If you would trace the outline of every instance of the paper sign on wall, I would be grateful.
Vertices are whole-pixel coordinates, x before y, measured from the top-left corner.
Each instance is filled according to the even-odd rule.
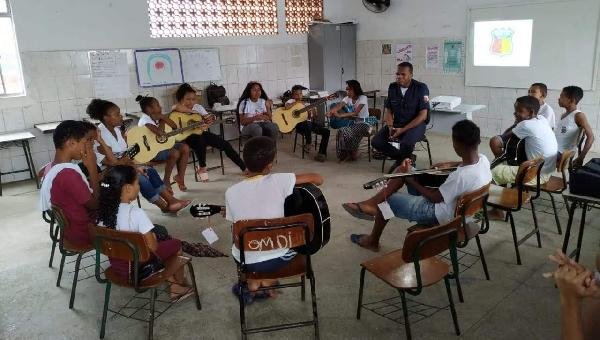
[[[130,75],[126,52],[112,51],[93,51],[89,53],[91,72],[94,88],[95,97],[102,98],[125,98],[131,96],[130,85]]]
[[[431,45],[426,47],[426,69],[438,69],[440,66],[440,50],[439,46],[435,45]]]
[[[462,69],[462,61],[463,41],[444,41],[444,57],[443,68],[445,73],[460,73]]]
[[[395,49],[396,63],[399,64],[403,62],[412,62],[413,45],[410,43],[404,43],[400,44],[395,44]]]
[[[183,79],[181,59],[180,53],[178,49],[154,49],[150,50],[135,50],[135,58],[139,85],[143,87],[147,87],[167,85],[173,85],[183,83]]]

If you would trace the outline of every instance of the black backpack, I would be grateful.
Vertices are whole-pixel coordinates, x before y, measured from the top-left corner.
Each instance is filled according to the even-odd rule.
[[[596,197],[600,197],[600,158],[593,158],[583,166],[570,172],[569,181],[570,192],[573,194]]]
[[[226,95],[226,90],[224,87],[211,82],[209,86],[207,86],[206,91],[208,106],[211,107],[217,102],[223,105],[227,105],[230,104],[230,100]]]

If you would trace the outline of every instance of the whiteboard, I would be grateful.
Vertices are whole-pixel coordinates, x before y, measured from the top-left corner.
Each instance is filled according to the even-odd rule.
[[[179,84],[183,82],[182,70],[180,52],[178,49],[153,49],[149,50],[134,50],[138,82],[141,87],[148,87]]]
[[[221,80],[221,72],[218,49],[189,49],[187,50],[181,50],[181,56],[184,80],[187,82],[219,80]]]
[[[90,51],[89,56],[91,73],[94,89],[95,98],[125,98],[131,96],[130,85],[130,75],[126,52],[114,51]]]
[[[506,87],[511,88],[528,88],[533,82],[542,82],[552,89],[560,89],[569,85],[576,85],[590,91],[594,87],[600,10],[600,0],[573,0],[532,4],[522,4],[506,5],[501,7],[473,8],[469,10],[469,31],[466,58],[465,85],[472,86]],[[474,22],[505,20],[528,20],[533,19],[530,61],[528,66],[474,66]]]

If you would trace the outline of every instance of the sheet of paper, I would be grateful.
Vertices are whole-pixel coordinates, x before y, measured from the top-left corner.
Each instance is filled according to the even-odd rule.
[[[202,233],[203,236],[209,244],[213,244],[215,242],[219,239],[218,235],[214,232],[213,228],[210,227],[203,230]]]
[[[436,69],[440,68],[440,50],[439,46],[435,45],[431,45],[426,47],[426,69]]]
[[[381,202],[383,203],[378,204],[378,206],[382,214],[384,219],[387,220],[392,219],[390,218],[394,217],[394,214],[390,206],[387,201]]]
[[[412,62],[413,49],[413,45],[410,43],[403,43],[399,44],[395,44],[395,48],[396,64],[399,64],[403,62]]]
[[[93,51],[89,53],[92,79],[94,87],[94,91],[95,97],[112,99],[113,98],[125,98],[131,96],[130,85],[130,79],[129,68],[127,60],[127,53],[118,51]]]

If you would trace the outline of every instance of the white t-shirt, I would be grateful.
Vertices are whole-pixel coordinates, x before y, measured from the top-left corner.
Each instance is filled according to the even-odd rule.
[[[574,150],[577,145],[580,132],[580,128],[575,121],[575,117],[577,113],[582,112],[579,110],[575,110],[570,112],[560,119],[558,122],[557,130],[555,130],[556,137],[558,145],[558,151],[562,153],[569,150]]]
[[[122,135],[120,127],[115,127],[116,138],[102,122],[98,126],[101,136],[104,141],[111,149],[113,153],[116,157],[120,157],[128,148],[127,144]],[[94,144],[94,150],[96,154],[97,164],[101,169],[105,169],[105,165],[101,162],[105,159],[105,155],[99,152],[100,144],[95,141]]]
[[[295,174],[291,173],[276,173],[263,176],[256,176],[242,181],[228,188],[225,194],[226,208],[226,219],[234,223],[241,220],[256,219],[268,219],[284,217],[284,204],[285,198],[292,194],[296,179]],[[262,262],[283,256],[289,249],[286,248],[264,251],[245,251],[245,262],[248,264]],[[232,247],[232,255],[238,262],[240,253],[235,244]]]
[[[544,103],[540,108],[538,112],[538,115],[540,115],[546,118],[552,130],[555,130],[556,123],[555,118],[555,114],[551,106],[546,103]]]
[[[249,99],[244,100],[240,105],[240,109],[239,113],[245,115],[246,117],[251,118],[255,116],[263,113],[267,111],[266,104],[266,99],[260,98],[255,102]]]
[[[476,190],[491,182],[492,177],[489,160],[483,154],[479,154],[479,159],[477,163],[471,165],[461,166],[451,173],[443,184],[438,188],[443,198],[443,202],[436,203],[434,210],[438,223],[442,224],[447,222],[454,217],[455,208],[458,197],[465,193]]]
[[[143,209],[139,208],[136,204],[132,203],[120,203],[118,209],[116,225],[116,229],[120,231],[136,232],[140,233],[145,234],[151,231],[154,227],[153,223],[150,220],[146,214]]]
[[[152,124],[150,125],[158,126],[158,122],[154,120],[148,115],[144,113],[143,113],[139,119],[138,122],[138,126],[144,126],[147,124]]]
[[[514,135],[521,139],[525,139],[525,150],[528,160],[529,160],[539,157],[543,157],[545,161],[544,165],[542,169],[542,174],[550,174],[555,170],[558,147],[556,138],[545,117],[539,115],[534,118],[519,122],[512,130]]]
[[[363,119],[368,117],[369,116],[368,107],[368,98],[364,95],[360,95],[356,101],[353,101],[350,97],[346,96],[342,100],[347,106],[351,108],[352,111],[355,111],[355,109],[358,105],[363,104],[363,106],[358,114],[357,118],[361,118]]]
[[[407,87],[403,87],[399,88],[401,89],[402,96],[404,96],[408,89]]]

